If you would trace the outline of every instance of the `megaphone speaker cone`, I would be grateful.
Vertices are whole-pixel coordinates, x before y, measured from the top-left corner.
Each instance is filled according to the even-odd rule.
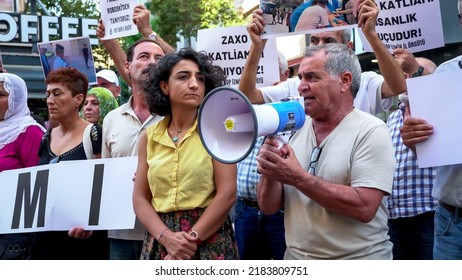
[[[245,95],[236,89],[229,87],[219,87],[208,93],[204,99],[199,109],[198,122],[199,135],[204,146],[208,153],[215,159],[223,163],[233,164],[238,162],[245,158],[251,151],[255,143],[257,136],[257,123],[255,113],[250,102]],[[238,129],[240,133],[232,133]]]

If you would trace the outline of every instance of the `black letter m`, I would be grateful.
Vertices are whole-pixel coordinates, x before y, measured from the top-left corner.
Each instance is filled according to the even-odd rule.
[[[33,195],[31,200],[31,173],[25,173],[19,174],[18,180],[18,184],[11,229],[18,229],[21,217],[21,211],[24,201],[24,228],[31,228],[34,220],[35,213],[39,199],[39,193],[40,195],[40,199],[37,224],[37,227],[44,227],[45,219],[46,201],[48,182],[49,170],[43,170],[37,172]]]

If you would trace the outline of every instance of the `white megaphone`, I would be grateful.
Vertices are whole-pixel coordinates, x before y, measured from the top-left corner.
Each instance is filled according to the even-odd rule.
[[[253,148],[258,137],[272,135],[277,136],[278,140],[283,143],[287,143],[288,139],[294,132],[302,127],[305,121],[305,115],[303,103],[303,98],[293,99],[288,99],[280,102],[257,105],[253,105],[243,93],[236,89],[229,87],[219,87],[207,94],[200,107],[198,117],[198,125],[200,138],[207,152],[215,159],[223,163],[231,164],[236,163],[246,158]]]

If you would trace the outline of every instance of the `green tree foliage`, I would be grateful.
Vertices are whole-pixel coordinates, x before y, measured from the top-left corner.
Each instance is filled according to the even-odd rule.
[[[208,28],[241,25],[245,23],[242,14],[236,11],[232,0],[171,0],[167,1],[163,0],[150,0],[145,4],[154,16],[154,21],[158,28],[156,30],[162,37],[166,41],[174,47],[179,39],[178,34],[188,39],[192,37],[197,37],[197,30]]]
[[[47,8],[48,12],[52,15],[61,17],[84,18],[88,18],[99,19],[100,17],[99,6],[98,1],[90,0],[42,0],[42,2]],[[108,54],[105,49],[100,46],[92,46],[92,51],[95,61],[95,68],[109,68],[113,64]],[[53,41],[54,39],[52,36],[51,38]]]
[[[94,18],[99,18],[99,9],[96,8],[99,6],[97,1],[87,0],[42,0],[42,3],[46,6],[48,10],[52,15],[59,16],[81,18],[79,17]]]

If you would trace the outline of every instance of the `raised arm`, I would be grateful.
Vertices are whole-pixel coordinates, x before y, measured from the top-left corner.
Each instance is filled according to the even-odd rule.
[[[175,52],[175,49],[162,39],[157,33],[152,30],[150,23],[150,12],[144,5],[140,4],[135,7],[133,16],[133,20],[142,36],[144,37],[148,37],[153,34],[150,38],[154,39],[164,51],[166,54]]]
[[[407,89],[404,76],[400,67],[400,66],[394,58],[385,47],[379,38],[376,32],[376,23],[379,11],[377,6],[373,0],[360,0],[358,11],[358,25],[362,30],[366,38],[370,44],[377,59],[381,73],[385,80],[381,89],[383,99],[403,93]]]
[[[249,99],[252,103],[259,104],[265,103],[262,94],[260,90],[256,88],[256,79],[258,66],[266,41],[261,38],[264,29],[265,21],[262,16],[263,12],[262,10],[256,10],[253,14],[253,18],[252,23],[247,26],[247,30],[251,39],[252,43],[248,57],[247,57],[243,72],[242,73],[239,85],[239,90],[243,92]]]
[[[111,39],[105,40],[101,39],[105,36],[105,28],[103,23],[101,19],[100,19],[96,30],[96,34],[102,44],[109,54],[109,55],[114,62],[116,68],[118,72],[129,86],[131,86],[131,82],[129,76],[125,71],[126,54],[125,53],[119,44],[115,39]]]
[[[125,70],[126,54],[119,44],[115,39],[102,40],[105,34],[105,27],[100,18],[96,31],[96,34],[99,39],[101,43],[106,49],[114,62],[115,66],[119,73],[128,85],[131,86],[131,82],[130,78],[128,74]],[[156,33],[152,29],[150,23],[150,14],[148,9],[143,5],[140,4],[135,7],[133,16],[133,20],[136,25],[138,30],[143,37],[148,37],[151,35],[155,35],[150,37],[163,49],[165,53],[170,53],[175,52],[175,49],[167,43]]]

